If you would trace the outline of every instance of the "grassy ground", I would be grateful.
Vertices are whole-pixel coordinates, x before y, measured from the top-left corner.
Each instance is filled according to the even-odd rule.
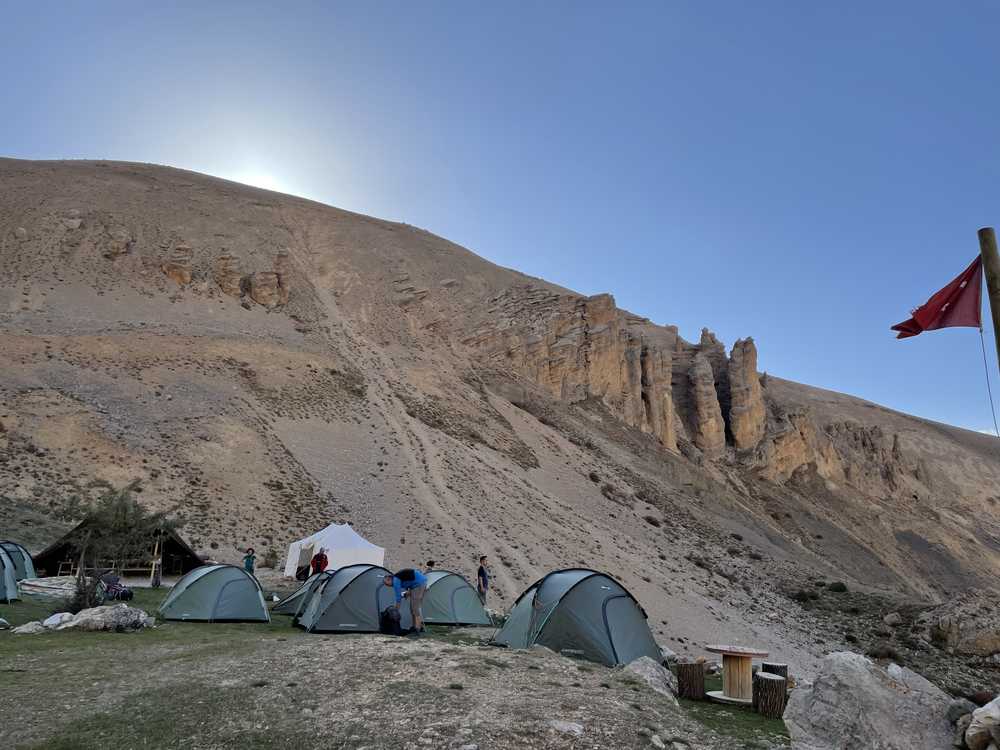
[[[765,718],[746,707],[723,705],[707,701],[697,701],[679,698],[680,705],[695,719],[718,734],[740,740],[745,748],[770,748],[786,746],[790,743],[789,737],[783,721]],[[706,677],[706,691],[722,690],[722,677]]]
[[[25,637],[0,633],[0,716],[20,716],[3,745],[12,750],[95,750],[102,748],[307,748],[457,747],[467,743],[498,750],[517,747],[570,748],[583,747],[652,748],[650,736],[683,737],[691,749],[774,748],[788,745],[782,726],[744,710],[684,701],[681,712],[627,673],[542,652],[499,649],[486,645],[493,629],[431,627],[422,639],[358,635],[317,636],[292,627],[288,617],[275,615],[271,624],[217,624],[160,622],[156,628],[132,634],[60,632]],[[17,625],[60,610],[54,601],[32,598],[0,607],[0,615]],[[138,589],[133,604],[153,613],[167,592]],[[553,718],[584,725],[583,738],[560,734],[549,726]]]

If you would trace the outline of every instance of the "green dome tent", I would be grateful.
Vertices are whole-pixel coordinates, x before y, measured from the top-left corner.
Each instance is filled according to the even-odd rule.
[[[0,541],[0,547],[6,551],[14,564],[15,570],[15,578],[19,581],[28,578],[33,578],[37,577],[31,556],[23,546],[15,542],[9,541]]]
[[[366,564],[358,564],[342,567],[332,573],[323,573],[312,590],[295,623],[310,632],[379,632],[380,613],[394,602],[394,594],[391,588],[384,585],[384,576],[389,573],[384,567]]]
[[[232,565],[214,564],[199,567],[182,577],[172,589],[158,610],[162,618],[168,620],[202,621],[207,622],[270,622],[260,585],[254,577],[242,568]]]
[[[660,661],[660,651],[646,622],[646,613],[630,593],[608,575],[587,569],[568,569],[550,573],[527,589],[516,601],[505,624],[493,639],[493,643],[514,648],[527,648],[537,643],[565,655],[580,657],[610,666],[626,664],[644,655]]]
[[[328,577],[332,576],[337,571],[331,570],[311,575],[302,585],[291,594],[278,602],[272,609],[272,613],[297,616],[302,612],[312,592]]]
[[[440,625],[493,625],[492,619],[485,610],[477,592],[463,576],[453,572],[442,570],[434,570],[425,574],[428,580],[427,589],[422,602],[422,611],[425,623]],[[405,629],[412,627],[412,616],[404,599],[404,605],[400,607],[401,619],[401,626]]]
[[[7,603],[20,599],[15,572],[16,570],[14,562],[4,548],[0,546],[0,601]]]

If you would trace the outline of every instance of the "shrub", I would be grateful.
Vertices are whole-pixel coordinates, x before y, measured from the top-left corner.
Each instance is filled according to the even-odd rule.
[[[830,583],[827,587],[829,591],[837,593],[844,593],[848,591],[848,587],[845,583],[840,581]]]
[[[661,524],[660,520],[655,517],[651,515],[644,516],[644,520],[652,526],[659,528]]]

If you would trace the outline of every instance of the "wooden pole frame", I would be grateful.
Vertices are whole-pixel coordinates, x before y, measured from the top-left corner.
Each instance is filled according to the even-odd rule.
[[[985,227],[978,230],[978,235],[983,268],[987,284],[987,289],[991,312],[998,363],[1000,366],[1000,254],[998,250],[996,235],[993,227]]]

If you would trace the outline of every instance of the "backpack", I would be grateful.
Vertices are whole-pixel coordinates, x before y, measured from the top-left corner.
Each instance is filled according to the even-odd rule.
[[[298,567],[296,571],[295,578],[299,581],[304,581],[308,579],[310,574],[310,565],[304,565]]]
[[[400,623],[401,619],[399,610],[394,606],[390,606],[381,612],[380,619],[379,632],[388,635],[401,636],[402,632]]]

